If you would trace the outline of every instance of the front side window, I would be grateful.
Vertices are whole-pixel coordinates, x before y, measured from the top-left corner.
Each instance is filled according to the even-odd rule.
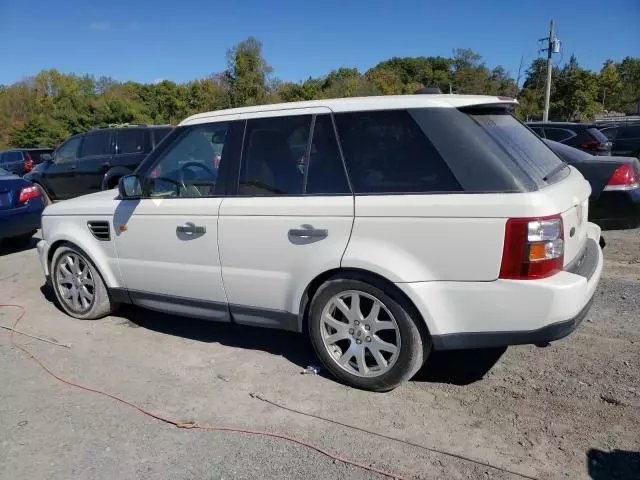
[[[146,130],[140,129],[124,129],[117,131],[116,142],[116,154],[135,154],[146,153],[148,150],[148,134]]]
[[[58,149],[55,153],[55,164],[65,164],[74,162],[76,160],[78,151],[82,138],[80,137],[73,137],[61,146]]]
[[[191,198],[215,196],[219,169],[230,127],[230,123],[215,123],[199,125],[185,130],[158,158],[148,173],[145,183],[143,195],[153,198]]]
[[[311,125],[312,115],[307,115],[296,116],[254,119],[248,121],[246,127],[243,160],[241,165],[238,194],[246,196],[302,194],[304,189],[304,180],[306,165],[306,152]]]
[[[110,153],[109,134],[106,130],[100,132],[87,134],[84,138],[81,149],[80,157],[87,157],[92,156],[105,155]]]
[[[388,111],[370,111],[336,114],[335,119],[342,148],[354,193],[412,193],[461,191],[460,185],[437,150],[407,110],[390,110]]]

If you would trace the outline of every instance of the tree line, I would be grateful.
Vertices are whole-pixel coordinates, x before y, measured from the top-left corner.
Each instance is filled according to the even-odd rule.
[[[54,70],[46,70],[8,86],[0,85],[0,149],[10,146],[20,147],[55,146],[70,135],[98,127],[136,123],[175,124],[191,114],[205,111],[260,104],[330,98],[375,95],[410,94],[424,86],[438,87],[445,93],[502,95],[519,98],[520,104],[515,113],[524,120],[541,118],[546,74],[546,60],[536,58],[526,71],[523,86],[519,89],[517,83],[502,66],[488,68],[479,54],[470,49],[456,49],[451,57],[396,57],[381,62],[364,73],[355,68],[339,68],[318,79],[310,77],[300,82],[283,82],[276,77],[262,54],[262,45],[256,38],[250,37],[228,50],[226,71],[181,84],[166,80],[152,84],[129,81],[120,82],[108,77],[95,78],[90,75],[65,74]],[[628,57],[618,63],[607,59],[598,73],[581,68],[576,58],[572,56],[566,64],[552,69],[551,119],[590,121],[597,112],[610,111],[633,113],[640,94],[640,58]]]

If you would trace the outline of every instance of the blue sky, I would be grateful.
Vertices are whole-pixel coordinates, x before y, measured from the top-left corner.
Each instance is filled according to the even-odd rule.
[[[224,70],[226,50],[251,34],[263,42],[265,57],[279,79],[296,81],[312,76],[320,76],[339,66],[356,67],[363,71],[380,61],[395,56],[450,56],[454,48],[471,48],[480,53],[488,66],[503,65],[515,78],[522,55],[528,65],[538,54],[538,39],[547,35],[549,18],[553,17],[557,25],[557,33],[563,44],[563,54],[554,56],[554,62],[566,61],[574,52],[582,66],[598,70],[606,58],[619,60],[628,55],[640,57],[640,0],[580,0],[528,1],[518,0],[390,1],[368,0],[281,1],[117,0],[37,0],[0,0],[0,84],[8,84],[44,69],[55,68],[61,71],[145,82],[167,79],[182,82]]]

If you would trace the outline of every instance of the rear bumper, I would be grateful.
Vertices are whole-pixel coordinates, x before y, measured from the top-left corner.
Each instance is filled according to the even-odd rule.
[[[563,271],[550,277],[538,280],[497,280],[489,282],[422,282],[397,284],[415,304],[425,320],[430,331],[434,347],[440,350],[478,348],[523,344],[540,344],[559,339],[571,333],[588,313],[603,267],[602,251],[599,245],[600,229],[596,224],[589,224],[588,231],[587,249],[580,261],[567,266],[570,271]]]
[[[35,208],[21,209],[14,211],[0,211],[0,240],[7,238],[15,237],[28,234],[40,228],[41,220],[42,208]]]
[[[606,191],[601,193],[597,200],[593,201],[590,205],[590,218],[606,226],[610,226],[614,227],[622,224],[629,228],[635,228],[640,226],[640,188],[636,188],[628,191]]]

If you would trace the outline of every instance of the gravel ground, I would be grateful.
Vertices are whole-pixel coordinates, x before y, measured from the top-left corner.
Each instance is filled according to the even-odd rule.
[[[176,420],[265,430],[296,436],[342,456],[410,478],[472,478],[517,479],[521,476],[428,449],[440,450],[536,478],[640,478],[640,230],[606,232],[605,269],[590,315],[573,335],[546,348],[528,346],[434,355],[414,380],[386,395],[353,390],[320,375],[300,375],[302,368],[317,361],[303,336],[275,331],[219,325],[130,308],[101,321],[78,321],[65,316],[52,304],[34,248],[0,252],[0,303],[19,303],[28,310],[20,326],[21,330],[72,345],[68,350],[21,336],[15,337],[55,371],[75,381],[106,390]],[[7,330],[0,332],[0,479],[84,479],[361,478],[383,478],[369,472],[337,462],[308,449],[280,440],[234,433],[179,429],[154,420],[114,400],[69,387],[53,379],[18,349],[11,347]],[[249,396],[253,392],[283,405],[411,442],[415,446],[375,436],[277,408]],[[18,312],[2,307],[0,325],[11,325]]]

